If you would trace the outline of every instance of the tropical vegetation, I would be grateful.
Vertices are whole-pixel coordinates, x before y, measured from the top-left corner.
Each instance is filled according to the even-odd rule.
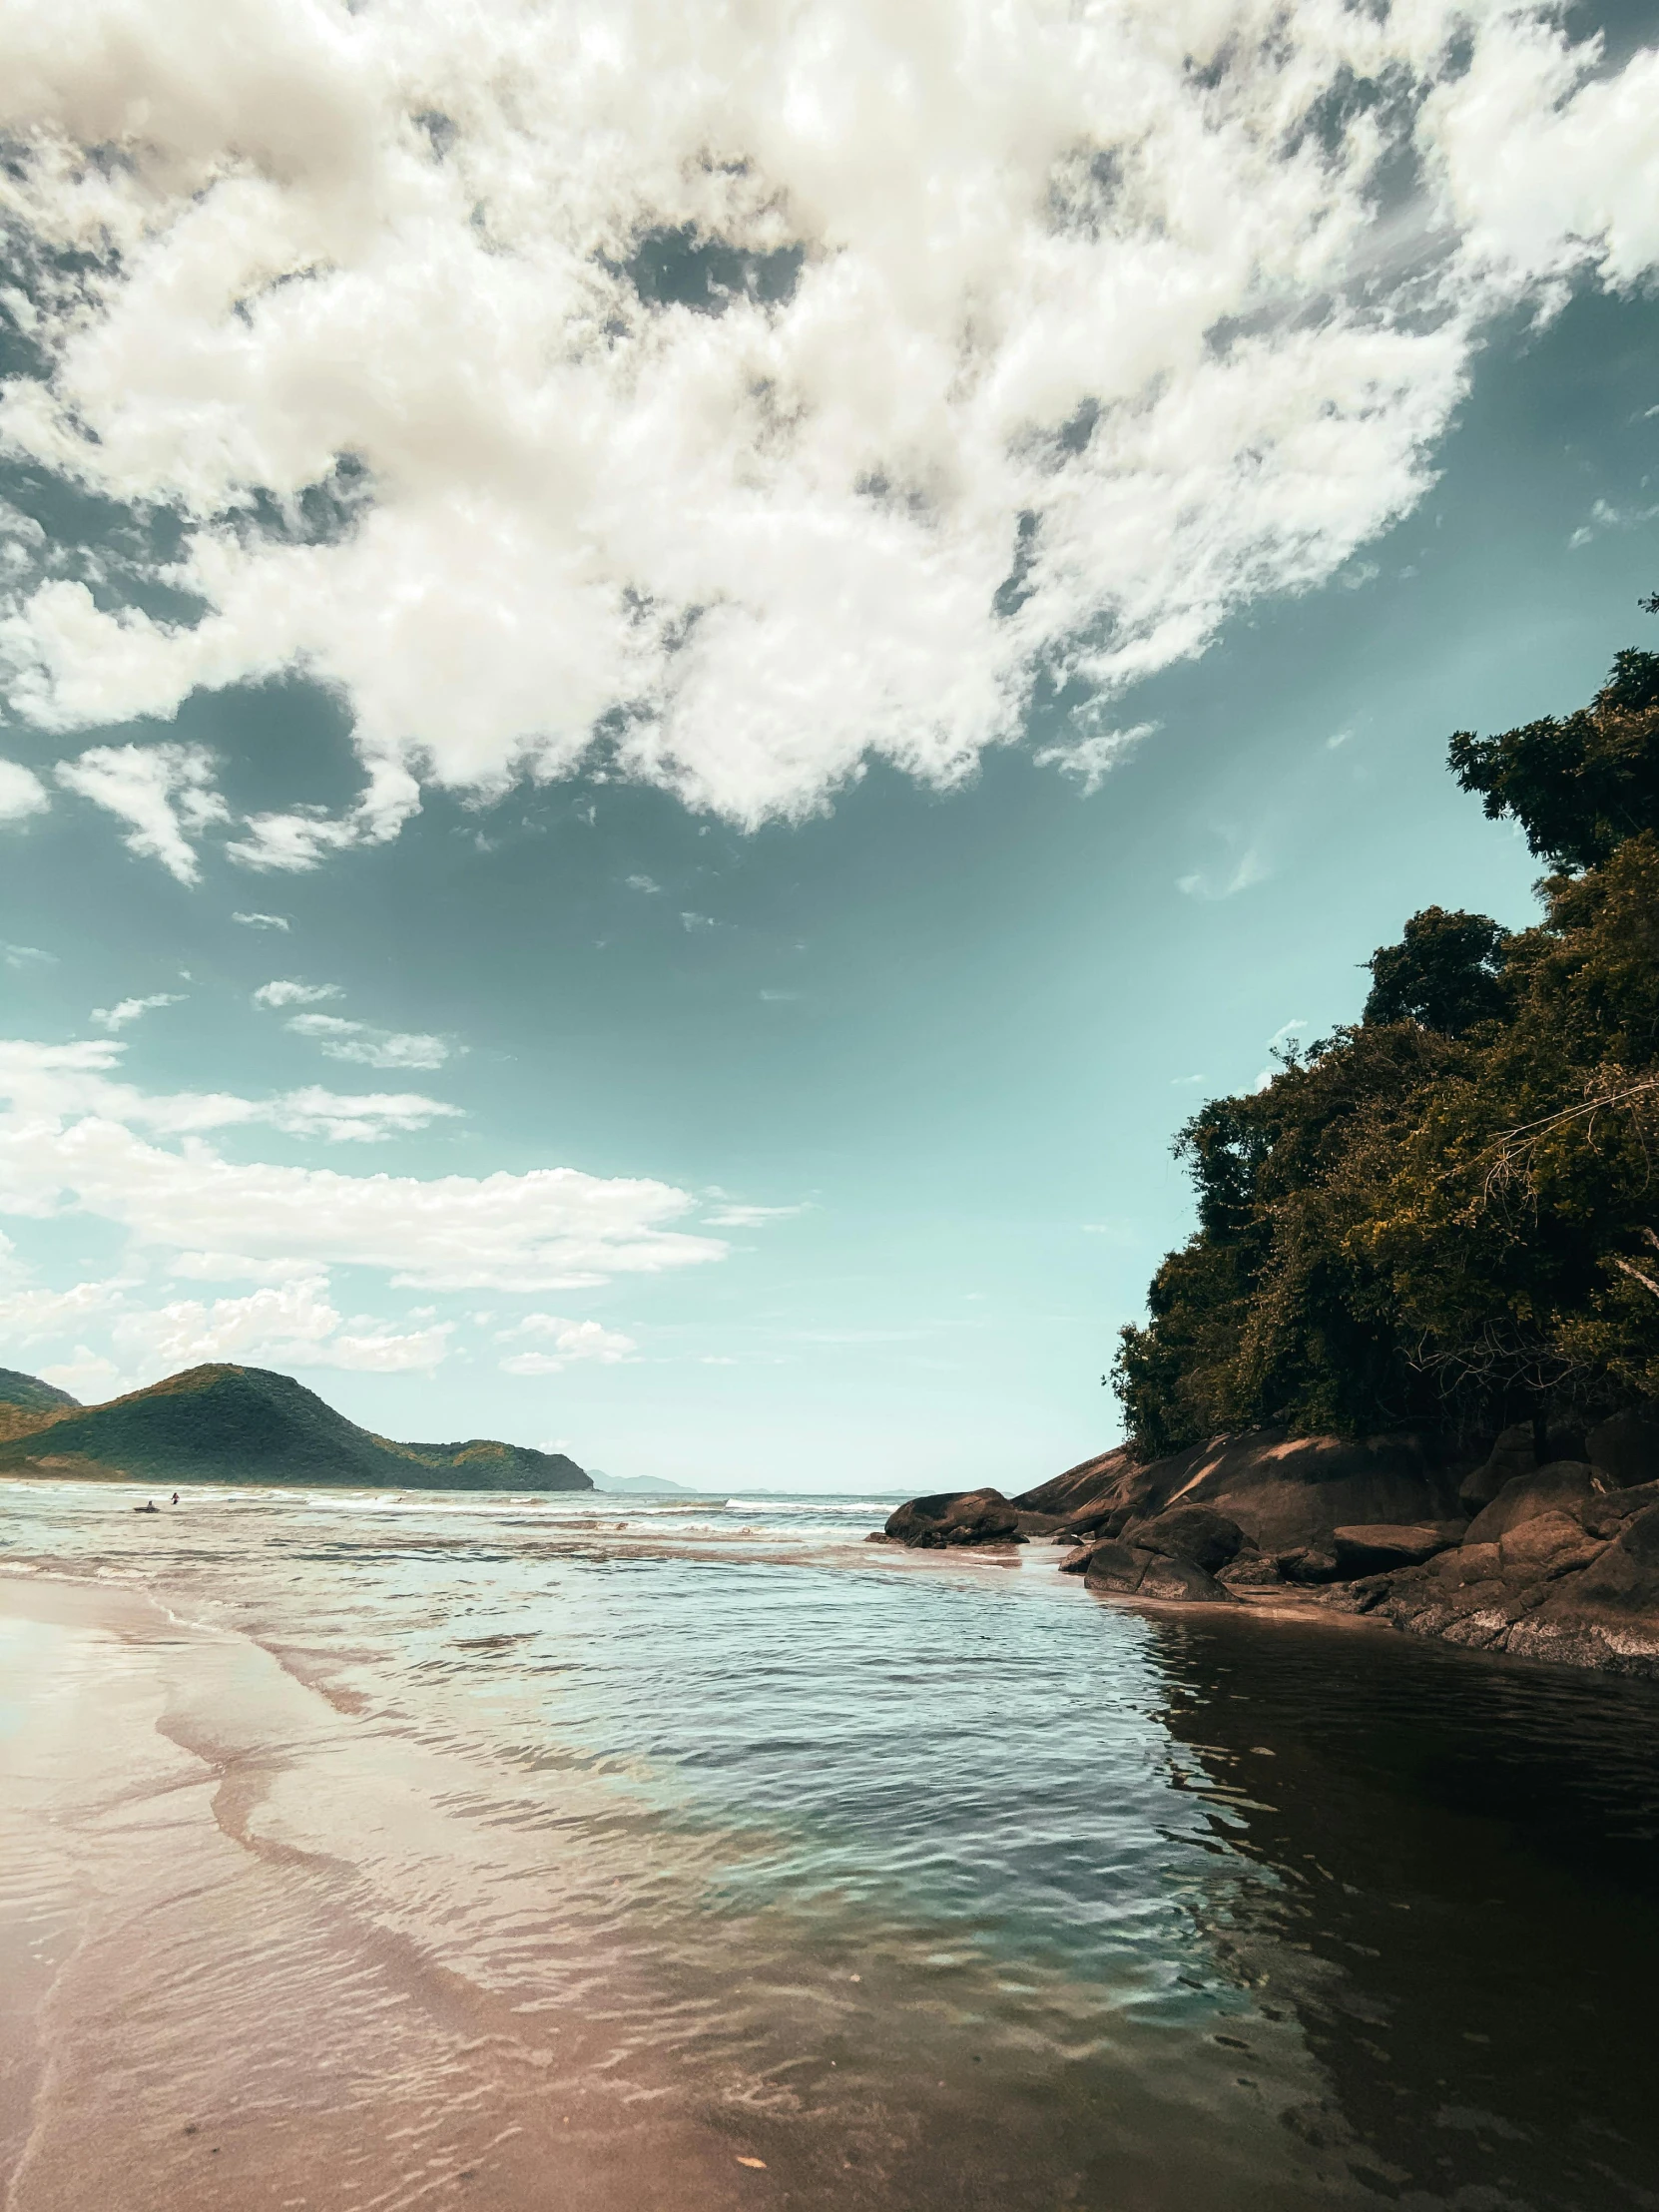
[[[1588,706],[1486,738],[1462,731],[1450,738],[1449,769],[1492,819],[1513,819],[1544,865],[1539,921],[1512,934],[1484,915],[1427,907],[1371,958],[1372,987],[1359,1020],[1281,1059],[1280,1071],[1260,1090],[1206,1103],[1175,1142],[1197,1189],[1198,1229],[1156,1272],[1146,1326],[1124,1328],[1111,1379],[1142,1452],[1165,1453],[1214,1434],[1280,1423],[1299,1433],[1361,1434],[1432,1419],[1469,1439],[1530,1418],[1541,1436],[1554,1421],[1581,1421],[1659,1393],[1659,654],[1625,650]]]

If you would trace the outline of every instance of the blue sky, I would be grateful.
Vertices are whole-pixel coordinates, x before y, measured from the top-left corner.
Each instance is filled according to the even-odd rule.
[[[1024,1487],[1118,1433],[1101,1371],[1188,1207],[1168,1142],[1188,1112],[1359,1008],[1365,957],[1430,899],[1526,920],[1534,864],[1443,773],[1445,737],[1577,705],[1647,623],[1634,602],[1659,584],[1659,355],[1650,53],[1638,19],[1573,50],[1542,16],[1421,19],[1357,60],[1343,11],[1301,9],[1288,55],[1194,18],[1172,63],[1165,12],[1123,9],[1078,56],[1039,7],[1020,101],[946,11],[892,19],[832,8],[811,114],[781,126],[766,93],[799,54],[703,53],[744,167],[669,162],[660,141],[709,144],[669,33],[629,10],[618,80],[656,98],[656,138],[597,155],[571,124],[614,114],[604,75],[572,94],[546,42],[581,10],[524,10],[514,135],[426,15],[247,19],[283,50],[282,101],[245,58],[183,50],[157,14],[143,130],[96,30],[65,57],[17,18],[33,156],[11,188],[21,293],[4,403],[10,704],[0,752],[0,939],[4,939],[1,1357],[94,1398],[216,1356],[283,1367],[383,1432],[552,1442],[613,1473],[809,1488]],[[482,180],[497,235],[466,319],[370,358],[368,308],[456,301]],[[918,104],[915,141],[879,169],[871,89]],[[584,256],[521,212],[550,178],[566,193]],[[560,355],[515,269],[570,284]],[[606,352],[592,353],[593,286],[625,300]],[[989,241],[931,213],[973,200]],[[318,155],[306,104],[342,131]]]

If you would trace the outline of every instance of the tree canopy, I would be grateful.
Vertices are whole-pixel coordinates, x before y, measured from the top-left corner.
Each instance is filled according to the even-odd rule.
[[[1351,1435],[1431,1418],[1472,1437],[1522,1417],[1579,1418],[1659,1393],[1659,655],[1624,651],[1589,708],[1484,740],[1460,732],[1450,740],[1450,768],[1493,817],[1512,816],[1555,870],[1539,885],[1544,914],[1534,926],[1509,935],[1488,917],[1427,907],[1370,961],[1373,983],[1361,1019],[1288,1059],[1260,1091],[1206,1103],[1175,1145],[1196,1183],[1199,1228],[1154,1276],[1146,1326],[1123,1329],[1112,1379],[1138,1445],[1153,1453],[1268,1422]]]

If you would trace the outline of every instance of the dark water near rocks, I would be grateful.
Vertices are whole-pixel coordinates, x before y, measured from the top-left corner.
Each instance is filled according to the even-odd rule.
[[[1652,2011],[1659,1977],[1659,1696],[1652,1689],[1462,1654],[1368,1628],[1253,1615],[1136,1613],[1090,1597],[1035,1545],[1010,1563],[904,1558],[861,1544],[878,1502],[383,1499],[193,1491],[177,1515],[135,1520],[129,1496],[88,1485],[0,1484],[0,1563],[145,1585],[184,1619],[250,1640],[327,1700],[334,1734],[271,1755],[264,1832],[338,1867],[360,1909],[523,2014],[603,2016],[614,2058],[649,2094],[671,2093],[766,2160],[766,2201],[806,2206],[1215,2212],[1383,2203],[1464,2211],[1659,2206],[1659,2102]]]

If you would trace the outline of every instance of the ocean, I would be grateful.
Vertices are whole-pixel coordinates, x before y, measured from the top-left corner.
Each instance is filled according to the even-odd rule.
[[[155,1517],[117,1486],[11,1481],[0,1496],[0,1948],[19,1992],[0,2060],[0,2146],[11,2144],[10,2212],[74,2205],[291,2207],[782,2205],[915,2212],[1278,2212],[1343,2204],[1549,2212],[1659,2204],[1659,2127],[1646,2025],[1659,1967],[1659,1698],[1653,1687],[1530,1667],[1299,1613],[1140,1611],[1091,1597],[1043,1544],[1001,1554],[908,1554],[864,1542],[893,1499],[404,1495],[193,1488]]]

